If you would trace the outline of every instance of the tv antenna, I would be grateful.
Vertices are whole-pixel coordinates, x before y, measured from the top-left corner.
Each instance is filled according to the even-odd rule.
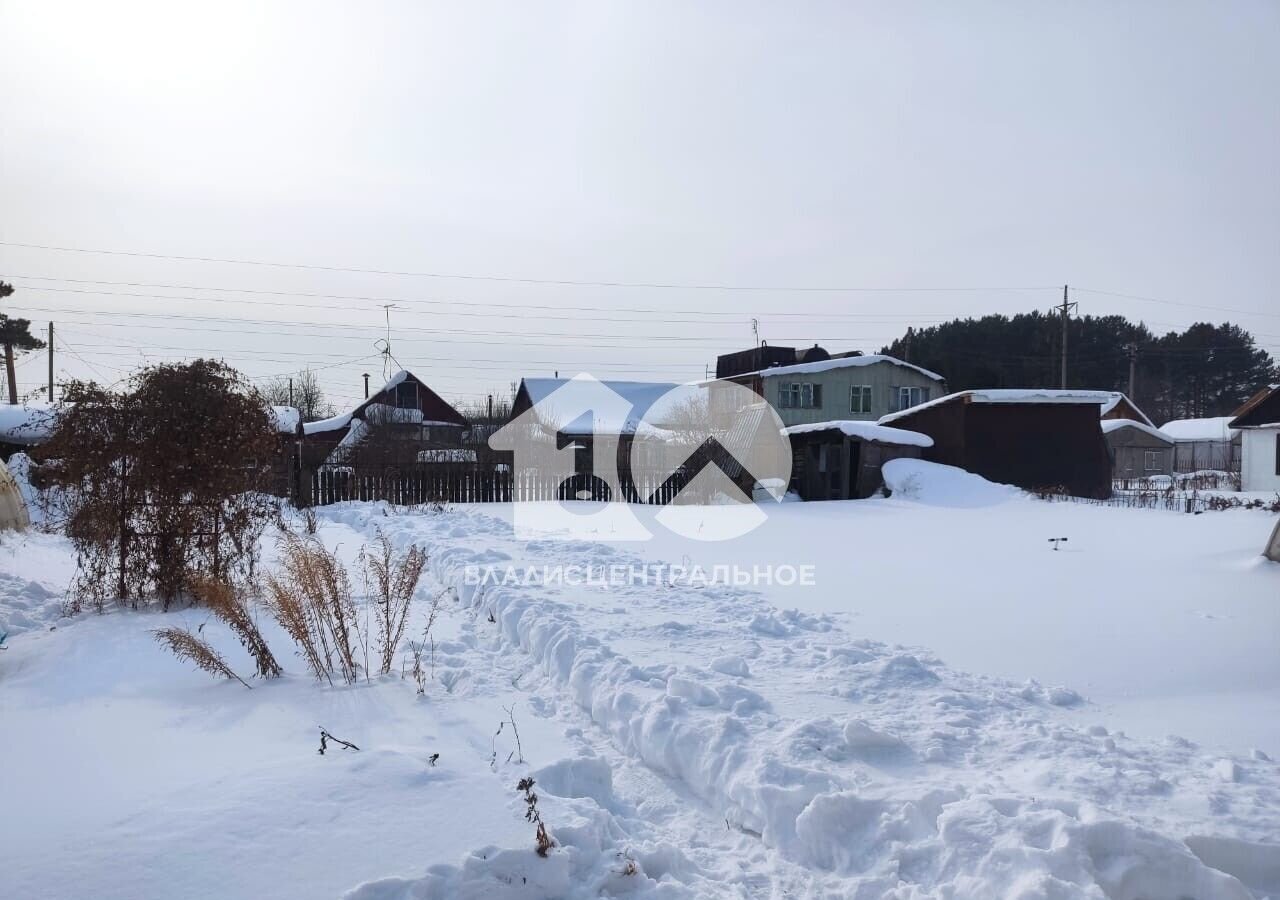
[[[383,357],[384,367],[384,381],[389,380],[391,375],[391,364],[394,359],[391,350],[391,335],[390,312],[395,306],[394,302],[381,305],[384,310],[386,326],[386,339],[375,342],[375,347],[381,344],[379,351]]]
[[[759,323],[758,319],[753,317],[750,321],[756,347],[758,348],[760,344],[759,331]]]

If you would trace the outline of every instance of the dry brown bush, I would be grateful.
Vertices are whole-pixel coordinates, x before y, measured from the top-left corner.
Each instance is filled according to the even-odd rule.
[[[215,675],[237,680],[247,688],[252,687],[233,671],[217,651],[203,639],[185,629],[173,627],[166,627],[152,632],[156,639],[163,644],[179,659],[191,662],[200,669]]]
[[[260,534],[278,509],[268,494],[279,440],[261,399],[237,372],[218,361],[198,360],[184,364],[164,364],[142,369],[116,390],[76,381],[66,386],[52,437],[34,453],[46,485],[63,499],[66,515],[65,529],[78,551],[79,571],[73,590],[73,608],[86,601],[101,610],[111,597],[135,606],[155,597],[165,609],[186,595],[192,572],[223,578],[252,576]]]
[[[191,589],[197,600],[207,607],[232,630],[255,661],[258,675],[264,678],[280,677],[282,671],[254,619],[246,601],[229,581],[209,576],[192,576]]]
[[[267,604],[273,615],[299,647],[302,655],[316,677],[331,682],[335,672],[347,683],[355,683],[359,670],[354,654],[355,640],[359,640],[360,633],[347,570],[335,553],[328,550],[317,540],[286,531],[281,540],[281,568],[278,574],[267,577]]]

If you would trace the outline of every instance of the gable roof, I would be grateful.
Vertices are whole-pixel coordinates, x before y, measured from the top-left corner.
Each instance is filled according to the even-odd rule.
[[[1235,428],[1245,428],[1270,426],[1280,423],[1280,384],[1272,384],[1260,390],[1251,397],[1239,408],[1235,411],[1230,427]]]
[[[372,406],[395,408],[394,401],[390,405],[385,402],[397,387],[407,382],[418,385],[418,402],[422,416],[413,420],[443,424],[465,426],[467,420],[453,407],[408,370],[400,370],[384,386],[349,412],[326,419],[308,423],[303,426],[304,433],[308,435],[337,431],[348,427],[353,419],[366,419],[366,411]]]
[[[1107,419],[1100,422],[1103,433],[1107,434],[1127,428],[1133,428],[1171,445],[1175,443],[1173,439],[1163,432],[1147,423],[1131,419]]]
[[[1103,392],[1107,394],[1109,399],[1101,403],[1100,416],[1105,419],[1115,412],[1136,414],[1136,418],[1132,415],[1124,415],[1123,418],[1142,422],[1154,429],[1154,422],[1122,392],[1117,391]]]
[[[908,369],[938,382],[944,381],[943,376],[931,371],[891,356],[879,354],[839,357],[820,361],[767,368],[755,373],[763,377],[772,377],[784,375],[814,374],[831,370],[874,365],[885,363]]]
[[[676,383],[621,381],[599,381],[593,378],[580,376],[572,379],[558,378],[526,378],[521,380],[512,409],[512,420],[535,406],[541,419],[555,424],[559,432],[566,434],[626,434],[635,432],[647,414],[660,412],[654,406],[665,396],[682,386]]]
[[[878,420],[882,425],[933,407],[951,403],[1044,405],[1049,404],[1103,404],[1109,400],[1113,392],[1090,390],[1030,389],[983,389],[956,392],[882,417]]]

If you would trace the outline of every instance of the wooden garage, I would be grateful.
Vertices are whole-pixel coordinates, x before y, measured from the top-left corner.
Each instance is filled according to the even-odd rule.
[[[924,434],[862,421],[839,420],[792,426],[782,430],[792,444],[793,468],[791,486],[804,500],[833,500],[858,499],[870,496],[883,486],[882,465],[889,460],[903,457],[918,458],[934,442]]]

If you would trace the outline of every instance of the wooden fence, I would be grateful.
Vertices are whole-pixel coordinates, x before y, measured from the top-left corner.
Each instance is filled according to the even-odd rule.
[[[430,465],[409,469],[384,468],[368,469],[349,467],[322,468],[300,478],[298,505],[325,505],[349,501],[385,501],[398,505],[417,505],[433,503],[498,503],[569,500],[573,499],[603,501],[622,499],[630,502],[663,505],[679,500],[683,502],[705,502],[711,498],[697,497],[688,487],[688,480],[681,472],[663,479],[657,473],[644,473],[627,481],[622,498],[614,498],[608,485],[588,475],[563,476],[533,471],[493,471],[471,466]]]

